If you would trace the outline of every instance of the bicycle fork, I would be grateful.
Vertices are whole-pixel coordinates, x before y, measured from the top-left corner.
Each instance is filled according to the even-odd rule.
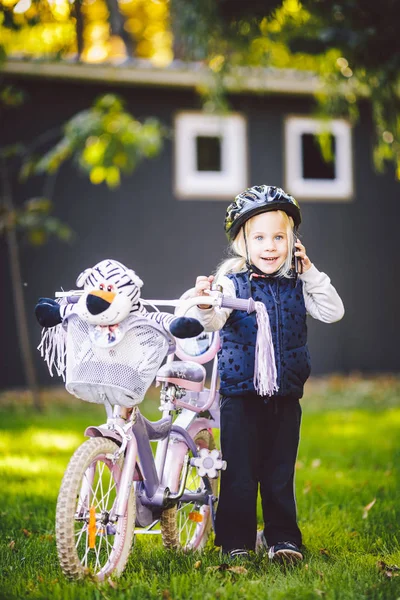
[[[115,511],[115,518],[123,517],[126,512],[127,504],[133,482],[138,450],[137,443],[135,436],[131,435],[127,444],[124,464],[120,481],[119,489]]]

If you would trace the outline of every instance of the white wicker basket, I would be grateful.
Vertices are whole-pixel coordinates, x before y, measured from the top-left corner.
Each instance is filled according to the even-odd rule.
[[[132,407],[143,401],[144,397],[168,351],[168,342],[165,335],[147,323],[145,319],[139,318],[133,318],[124,324],[125,334],[119,342],[107,347],[101,347],[93,341],[93,327],[73,314],[68,320],[66,355],[66,388],[70,393],[83,400],[96,403],[101,403],[106,399],[113,405]]]

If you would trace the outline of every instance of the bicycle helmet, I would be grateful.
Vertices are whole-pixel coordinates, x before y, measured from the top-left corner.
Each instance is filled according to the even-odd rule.
[[[301,224],[301,214],[298,202],[290,195],[280,188],[272,186],[262,185],[248,188],[243,192],[236,196],[235,201],[228,206],[226,214],[224,227],[229,240],[233,241],[243,225],[247,220],[256,215],[264,212],[276,210],[282,210],[292,217],[296,228]]]

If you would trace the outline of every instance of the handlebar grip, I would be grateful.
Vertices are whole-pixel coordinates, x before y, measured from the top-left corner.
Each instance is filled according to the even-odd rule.
[[[62,299],[66,299],[67,303],[69,304],[73,304],[78,302],[80,298],[84,293],[84,291],[82,290],[71,290],[67,291],[59,291],[55,292],[55,296],[56,300],[61,298]]]
[[[221,302],[221,307],[236,310],[240,310],[247,311],[249,314],[255,310],[255,303],[252,298],[246,299],[235,298],[224,296]]]

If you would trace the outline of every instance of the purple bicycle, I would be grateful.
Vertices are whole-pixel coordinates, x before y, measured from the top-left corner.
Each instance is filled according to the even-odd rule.
[[[71,458],[63,478],[58,497],[56,513],[56,538],[59,561],[64,574],[70,578],[80,578],[90,573],[100,581],[110,576],[121,574],[126,565],[135,535],[161,534],[164,546],[185,551],[198,551],[204,548],[213,523],[218,491],[219,472],[226,466],[215,446],[212,429],[219,427],[217,372],[218,333],[203,333],[196,338],[187,340],[166,339],[166,334],[150,322],[139,318],[120,341],[109,348],[96,344],[96,339],[83,330],[80,319],[74,317],[68,321],[66,348],[66,389],[81,399],[104,404],[108,416],[105,424],[88,427],[84,434],[90,438],[80,446]],[[145,391],[154,379],[161,386],[160,403],[161,419],[153,422],[142,416],[138,406],[138,386]],[[251,311],[255,309],[253,300],[237,300],[214,293],[206,302],[210,304]],[[204,297],[157,303],[177,306],[181,315],[191,307],[204,302]],[[213,359],[210,388],[205,387],[206,372],[203,364]],[[154,456],[150,442],[157,442]],[[175,352],[171,354],[171,345],[176,343]],[[166,362],[159,366],[168,354]]]

